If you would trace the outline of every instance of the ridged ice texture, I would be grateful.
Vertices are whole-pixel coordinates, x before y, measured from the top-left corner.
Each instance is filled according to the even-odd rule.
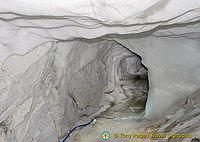
[[[56,141],[57,138],[63,136],[69,128],[73,124],[80,119],[76,105],[72,98],[67,95],[68,91],[67,85],[70,83],[72,72],[76,73],[87,64],[100,55],[97,48],[100,44],[93,44],[101,40],[111,40],[122,45],[141,56],[143,64],[148,68],[149,85],[150,89],[149,91],[145,115],[148,118],[154,118],[160,115],[167,110],[177,99],[191,94],[195,91],[199,89],[200,83],[200,20],[199,16],[200,10],[200,0],[194,0],[112,0],[108,1],[104,0],[87,0],[83,1],[79,0],[70,1],[58,0],[48,0],[44,1],[34,0],[25,1],[25,0],[6,1],[0,0],[0,64],[1,68],[0,75],[1,100],[0,109],[0,115],[2,138],[11,141],[31,141],[32,137],[34,141],[47,141],[42,138],[49,138],[49,141]],[[94,49],[83,50],[76,55],[78,48],[85,43],[81,41],[79,46],[75,46],[71,41],[75,38],[89,38],[94,40],[85,41],[87,46],[93,45]],[[112,84],[113,74],[107,78],[108,85],[105,91],[111,91],[116,87]],[[58,49],[56,51],[50,50],[52,46]],[[52,108],[52,118],[48,113]],[[43,85],[46,80],[50,86]],[[45,93],[45,90],[51,91],[54,93]],[[108,47],[108,43],[100,43]],[[120,57],[117,53],[113,58]],[[58,42],[54,45],[48,45],[54,42]],[[75,63],[75,66],[70,66],[70,63]],[[50,100],[50,106],[46,106]],[[60,125],[66,121],[66,125]],[[117,47],[111,44],[109,46]],[[76,58],[80,58],[75,62]],[[108,65],[113,64],[108,62]]]

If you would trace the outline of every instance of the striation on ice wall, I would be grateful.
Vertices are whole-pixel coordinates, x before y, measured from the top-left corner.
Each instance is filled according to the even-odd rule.
[[[173,104],[180,99],[190,95],[200,89],[200,20],[199,16],[200,10],[200,0],[194,0],[98,0],[87,0],[83,1],[77,0],[72,1],[56,0],[48,0],[44,1],[34,0],[24,1],[26,0],[4,1],[1,0],[0,11],[0,68],[0,140],[9,142],[40,141],[59,141],[73,125],[86,117],[94,115],[100,111],[109,107],[108,102],[120,102],[125,97],[123,93],[116,93],[114,97],[108,93],[115,89],[123,75],[119,73],[120,61],[126,57],[134,56],[148,68],[149,90],[145,113],[145,118],[150,119],[158,118],[168,111]],[[144,71],[143,67],[138,70]]]

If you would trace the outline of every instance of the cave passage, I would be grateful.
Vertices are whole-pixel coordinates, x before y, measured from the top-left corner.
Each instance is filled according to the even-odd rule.
[[[148,70],[141,62],[142,60],[140,56],[134,53],[131,54],[133,55],[124,56],[120,61],[119,67],[120,69],[120,78],[116,90],[122,90],[122,92],[125,97],[120,101],[116,103],[112,102],[110,107],[107,111],[103,113],[96,117],[101,117],[118,120],[119,119],[130,119],[141,114],[143,115],[144,113],[147,99],[149,87],[148,76]],[[114,92],[113,95],[115,94]]]
[[[83,118],[91,116],[96,119],[96,123],[90,127],[90,125],[82,129],[77,133],[73,135],[73,140],[79,139],[83,139],[89,135],[90,138],[94,135],[99,135],[99,132],[105,127],[111,131],[116,130],[120,131],[121,127],[125,128],[132,126],[132,128],[136,128],[135,123],[136,123],[135,118],[139,116],[141,119],[144,114],[148,93],[149,88],[148,75],[148,70],[142,63],[142,58],[137,54],[132,52],[126,48],[120,45],[115,43],[110,43],[108,47],[108,44],[109,43],[105,43],[107,46],[99,46],[98,51],[95,58],[80,69],[75,73],[74,77],[71,81],[70,86],[70,90],[74,101],[76,105],[79,110],[79,116]],[[80,82],[84,82],[80,85],[83,87],[79,92],[79,87]],[[89,49],[94,50],[94,47]],[[89,53],[93,51],[88,50]],[[94,82],[96,82],[96,86]],[[121,124],[122,126],[118,126]]]
[[[104,42],[89,44],[81,43],[81,47],[78,51],[74,52],[75,56],[73,57],[73,61],[68,68],[67,72],[74,72],[68,80],[70,80],[68,84],[68,94],[71,98],[77,108],[78,113],[80,118],[81,118],[93,115],[94,116],[97,114],[106,110],[112,106],[114,109],[116,106],[118,111],[129,113],[129,115],[137,114],[144,111],[145,106],[149,87],[148,86],[148,70],[142,63],[142,58],[125,47],[113,41],[104,41]],[[74,66],[83,66],[76,70],[75,72]],[[89,56],[93,56],[93,57],[89,59]]]
[[[76,50],[70,52],[71,60],[67,68],[66,69],[66,73],[72,73],[65,76],[68,77],[63,79],[66,83],[66,87],[68,94],[68,98],[66,104],[65,118],[63,121],[63,126],[77,126],[76,123],[79,120],[83,121],[83,125],[88,122],[94,118],[97,120],[97,127],[100,122],[109,121],[105,123],[113,129],[117,129],[117,127],[114,123],[114,121],[124,121],[130,123],[134,122],[133,118],[137,116],[143,116],[147,99],[149,87],[148,80],[148,70],[142,63],[142,58],[137,54],[131,51],[127,48],[113,41],[104,41],[97,43],[89,43],[81,42],[77,44],[80,48],[75,48]],[[70,104],[71,99],[71,106]]]

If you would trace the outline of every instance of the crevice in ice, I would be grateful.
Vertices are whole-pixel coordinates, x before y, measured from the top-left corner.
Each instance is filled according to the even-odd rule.
[[[191,32],[191,30],[186,33],[185,31],[180,34],[168,33],[167,35],[163,32],[157,33],[159,31],[172,29],[181,28],[185,28],[185,27],[189,29],[192,27],[190,26],[198,26],[200,22],[200,20],[192,21],[196,18],[192,19],[191,19],[186,22],[182,22],[173,24],[159,25],[147,31],[145,31],[137,33],[125,34],[121,34],[113,33],[105,34],[101,36],[91,38],[81,37],[75,36],[77,37],[71,37],[64,39],[62,39],[55,37],[52,36],[51,39],[61,42],[79,41],[81,41],[89,43],[93,43],[101,41],[109,40],[113,40],[114,41],[117,39],[121,40],[130,39],[136,39],[148,37],[169,37],[174,38],[172,37],[178,38],[185,37],[191,39],[198,39],[199,32]],[[193,37],[193,33],[197,35],[197,37],[195,38],[191,38],[192,35]],[[45,38],[49,38],[47,37],[42,37]],[[36,35],[40,36],[39,34]]]
[[[119,26],[128,27],[142,25],[149,25],[162,23],[166,23],[173,20],[181,17],[182,16],[191,12],[194,12],[200,9],[196,8],[194,9],[192,9],[178,15],[173,17],[166,20],[160,21],[150,22],[142,23],[126,24],[117,24],[113,23],[109,24],[108,22],[99,20],[100,19],[95,19],[90,17],[77,15],[77,16],[66,15],[62,16],[40,15],[25,15],[17,13],[5,12],[0,12],[0,14],[15,14],[20,17],[16,17],[12,18],[7,19],[7,18],[0,17],[0,20],[7,22],[17,20],[23,19],[28,20],[37,20],[41,19],[58,20],[68,20],[75,24],[79,25],[88,26],[93,26],[91,25],[85,25],[76,21],[76,20],[80,20],[87,21],[89,18],[92,21],[96,21],[97,23],[102,25],[103,26],[108,26],[117,27]],[[124,19],[122,20],[126,20],[128,19]],[[129,16],[128,20],[130,18]],[[81,19],[82,18],[84,19]]]

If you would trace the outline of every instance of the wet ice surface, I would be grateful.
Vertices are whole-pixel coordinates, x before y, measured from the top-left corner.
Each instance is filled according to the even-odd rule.
[[[73,101],[69,99],[70,95],[65,93],[69,91],[65,84],[68,83],[68,78],[74,74],[66,69],[78,69],[80,66],[70,68],[70,59],[74,63],[79,56],[77,50],[82,49],[83,43],[79,42],[78,46],[73,46],[68,42],[64,45],[57,47],[54,43],[72,40],[77,37],[90,39],[95,42],[94,38],[106,40],[109,38],[121,44],[130,50],[140,55],[151,74],[151,92],[148,99],[147,104],[148,111],[144,112],[146,116],[153,118],[165,111],[179,98],[186,95],[191,95],[195,90],[200,88],[200,56],[199,47],[200,19],[199,15],[200,11],[200,1],[194,0],[184,0],[180,1],[170,0],[133,0],[128,1],[120,0],[102,1],[94,0],[95,1],[87,0],[83,1],[79,0],[69,1],[60,0],[56,1],[50,0],[43,1],[39,0],[17,0],[13,1],[3,1],[0,6],[1,31],[0,42],[0,63],[4,64],[2,69],[3,77],[0,78],[1,101],[0,118],[1,122],[6,122],[6,125],[3,124],[0,134],[0,140],[2,136],[5,141],[39,141],[43,142],[47,141],[54,142],[68,132],[68,127],[63,126],[62,119],[67,120],[71,127],[79,119],[76,117],[77,111],[73,105]],[[198,127],[199,115],[198,106],[195,113],[193,109],[187,112],[183,108],[174,115],[167,117],[173,120],[163,123],[163,130],[173,130],[180,131],[186,127]],[[89,62],[93,59],[84,56],[91,52],[92,58],[97,52],[91,48],[88,52],[82,51],[79,55],[84,55],[81,61]],[[186,120],[177,118],[181,117],[186,118],[183,114],[188,114],[188,118],[194,117],[193,121],[179,125],[178,124]],[[10,54],[25,54],[30,51],[29,56],[14,56],[7,58]],[[131,125],[136,121],[128,119],[122,120],[114,120],[114,124],[118,122],[132,121]],[[38,47],[43,44],[48,47],[49,51],[44,51],[42,47]],[[112,119],[109,120],[102,118],[103,123],[110,124]],[[71,59],[71,48],[76,57]],[[129,118],[131,111],[129,115],[125,115],[123,110],[123,118]],[[55,54],[56,64],[52,66]],[[39,53],[33,52],[36,46]],[[42,54],[44,58],[39,57],[37,53]],[[46,45],[47,40],[53,43]],[[110,37],[104,39],[105,35],[110,35]],[[59,76],[54,77],[54,71]],[[106,43],[105,47],[112,45]],[[99,117],[97,124],[101,122]],[[98,47],[96,43],[94,47]],[[193,111],[195,115],[191,114]]]
[[[199,91],[192,95],[188,97],[184,98],[178,102],[167,112],[165,116],[155,121],[148,121],[143,118],[144,109],[146,101],[147,93],[148,89],[146,85],[144,85],[148,83],[144,80],[136,80],[133,84],[125,85],[124,86],[126,93],[131,93],[135,94],[131,97],[126,99],[122,102],[117,104],[113,104],[110,108],[96,116],[96,123],[94,123],[81,129],[74,131],[68,140],[68,141],[77,142],[104,142],[101,137],[101,132],[106,131],[110,133],[110,139],[106,142],[140,142],[138,141],[147,142],[191,142],[192,139],[200,139],[200,128],[199,130],[200,122],[200,107],[199,103],[200,99]],[[156,139],[151,137],[147,138],[141,137],[133,137],[133,133],[138,134],[145,134],[145,135],[153,133],[156,134],[166,134],[166,137]],[[168,133],[175,134],[181,134],[179,133],[187,134],[191,134],[191,137],[185,138],[172,138],[168,137]],[[125,136],[119,133],[128,134],[132,136]],[[117,134],[117,138],[114,137],[114,134]]]
[[[79,130],[78,130],[72,134],[70,140],[74,142],[86,142],[103,141],[101,137],[101,133],[104,131],[108,131],[109,132],[111,136],[109,140],[110,142],[113,141],[132,141],[131,139],[127,138],[114,138],[113,135],[115,133],[123,133],[132,134],[133,132],[138,133],[145,133],[146,131],[145,124],[147,124],[150,122],[144,122],[143,118],[142,117],[144,113],[147,96],[148,90],[148,81],[144,79],[133,79],[130,84],[123,83],[120,85],[125,94],[126,97],[122,102],[118,103],[112,103],[110,108],[96,116],[96,123],[88,126]]]
[[[121,89],[122,88],[124,92],[123,93],[128,97],[121,102],[116,104],[114,103],[110,104],[112,105],[108,110],[97,116],[95,117],[99,118],[103,118],[119,120],[132,119],[133,116],[141,115],[145,108],[147,96],[148,88],[147,80],[143,80],[139,79],[141,80],[136,80],[131,83],[133,84],[125,85],[121,85]],[[131,93],[132,95],[132,96],[130,95]]]

